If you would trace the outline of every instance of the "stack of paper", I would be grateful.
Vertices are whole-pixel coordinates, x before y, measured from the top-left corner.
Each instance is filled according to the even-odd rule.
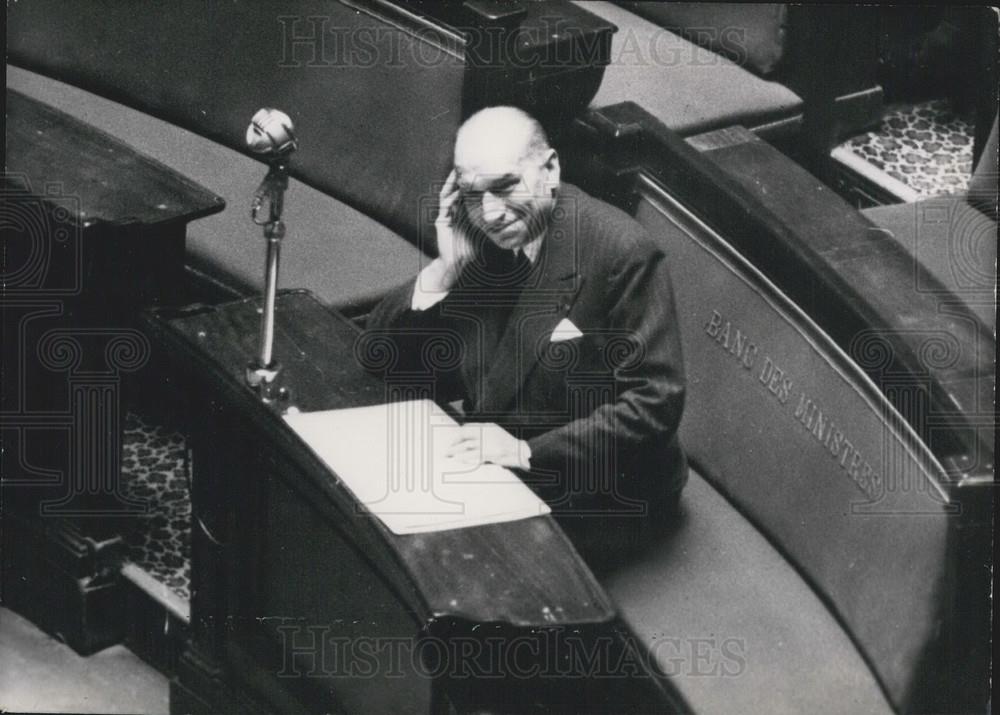
[[[443,530],[516,520],[550,513],[549,508],[511,470],[492,464],[467,465],[445,456],[445,451],[459,427],[455,421],[431,401],[423,400],[355,408],[285,415],[286,422],[312,450],[348,487],[363,508],[378,517],[395,534],[404,534]]]

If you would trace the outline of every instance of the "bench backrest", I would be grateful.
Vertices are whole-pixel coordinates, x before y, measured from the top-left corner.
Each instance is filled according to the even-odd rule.
[[[453,136],[464,117],[486,102],[515,103],[558,118],[569,118],[588,104],[600,81],[613,27],[568,4],[559,2],[502,17],[468,11],[469,33],[396,4],[374,0],[343,2],[304,0],[274,4],[209,3],[187,0],[141,8],[111,0],[68,4],[54,0],[41,0],[8,7],[8,49],[11,62],[99,93],[241,150],[249,120],[260,107],[275,107],[290,113],[302,143],[292,162],[293,175],[370,216],[410,240],[416,240],[422,222],[421,207],[435,197],[450,167]],[[518,53],[504,56],[509,33],[517,33]]]
[[[801,569],[842,620],[895,703],[904,703],[917,680],[918,666],[934,635],[945,604],[949,509],[935,461],[875,387],[805,316],[774,297],[774,291],[720,241],[683,224],[677,232],[677,218],[652,187],[642,192],[636,216],[654,235],[666,239],[674,275],[689,388],[681,439],[692,462]]]
[[[754,221],[746,204],[739,208],[743,237],[724,236],[677,198],[679,194],[722,212],[736,211],[742,193],[738,186],[679,139],[623,105],[616,111],[598,112],[580,127],[594,144],[590,164],[574,179],[594,178],[590,188],[613,187],[607,198],[629,209],[663,247],[671,264],[689,390],[680,432],[687,455],[703,477],[715,486],[787,556],[839,619],[893,703],[900,711],[927,701],[933,689],[976,680],[959,674],[986,659],[965,636],[978,626],[988,588],[956,572],[963,550],[976,540],[961,542],[973,516],[955,498],[940,462],[859,366],[807,313],[736,249],[746,242],[778,248],[779,234],[766,220]],[[879,331],[870,332],[869,352],[879,352]]]
[[[148,6],[139,11],[129,3],[109,2],[70,4],[43,1],[12,6],[8,14],[11,61],[97,92],[241,150],[249,120],[259,107],[276,107],[290,113],[303,144],[292,160],[296,176],[374,217],[404,235],[412,233],[419,198],[445,175],[450,157],[427,148],[448,146],[461,119],[465,65],[460,53],[427,35],[418,36],[338,2],[297,2],[275,5],[187,2]]]

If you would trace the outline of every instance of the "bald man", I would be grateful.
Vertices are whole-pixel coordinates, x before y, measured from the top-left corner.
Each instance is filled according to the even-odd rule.
[[[435,228],[438,255],[416,277],[387,296],[370,316],[369,328],[395,337],[401,357],[393,381],[412,375],[422,384],[432,375],[438,403],[459,402],[465,424],[449,450],[451,457],[469,463],[490,462],[512,468],[546,501],[583,551],[615,551],[636,541],[650,522],[666,520],[687,478],[686,464],[676,437],[684,398],[682,359],[666,257],[640,224],[624,213],[561,181],[559,159],[536,120],[511,106],[480,110],[460,127],[454,146],[454,168],[441,190]]]

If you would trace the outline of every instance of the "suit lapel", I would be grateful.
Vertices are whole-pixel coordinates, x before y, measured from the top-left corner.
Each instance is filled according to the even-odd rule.
[[[481,411],[489,413],[504,412],[510,405],[536,365],[541,351],[547,347],[552,331],[567,314],[575,301],[584,279],[581,269],[576,227],[576,201],[560,192],[551,221],[536,262],[526,281],[493,355],[487,357],[490,363],[484,379]]]

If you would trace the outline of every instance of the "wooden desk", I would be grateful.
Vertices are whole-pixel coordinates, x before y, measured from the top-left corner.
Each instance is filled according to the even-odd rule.
[[[123,378],[150,358],[148,341],[134,326],[134,316],[140,307],[169,300],[182,283],[186,223],[224,208],[220,198],[96,128],[17,93],[7,91],[7,167],[2,186],[4,209],[4,284],[0,299],[3,316],[2,366],[4,469],[4,601],[81,652],[91,652],[117,641],[121,631],[117,567],[124,556],[121,519],[142,511],[146,506],[124,496],[120,487]]]
[[[608,598],[550,517],[406,536],[395,535],[364,511],[343,485],[282,420],[280,403],[264,404],[244,385],[244,367],[255,350],[259,317],[257,298],[184,313],[161,312],[149,316],[148,325],[158,350],[172,359],[171,383],[187,393],[194,444],[192,578],[192,640],[172,692],[177,703],[195,711],[234,707],[266,710],[285,706],[330,709],[333,697],[346,711],[426,711],[438,706],[442,681],[450,701],[482,704],[491,699],[579,698],[584,689],[578,678],[574,684],[514,678],[501,687],[487,679],[425,678],[382,660],[379,668],[397,667],[407,677],[338,679],[326,671],[309,677],[280,677],[297,654],[307,671],[317,653],[300,653],[306,626],[318,628],[324,636],[343,643],[396,642],[405,650],[418,648],[420,639],[509,639],[571,630],[582,638],[616,636],[616,614]],[[303,291],[278,296],[275,356],[284,365],[279,379],[291,395],[290,401],[303,412],[384,402],[384,386],[361,368],[355,355],[356,327]],[[660,685],[647,678],[621,689],[625,702],[660,697]],[[536,695],[526,696],[522,688],[535,688]]]
[[[7,163],[3,187],[5,199],[18,207],[14,214],[25,264],[6,287],[5,296],[30,295],[34,298],[55,295],[102,301],[107,310],[122,300],[140,304],[159,301],[179,286],[183,262],[185,228],[188,222],[221,211],[225,201],[195,183],[96,128],[17,92],[7,91]]]

